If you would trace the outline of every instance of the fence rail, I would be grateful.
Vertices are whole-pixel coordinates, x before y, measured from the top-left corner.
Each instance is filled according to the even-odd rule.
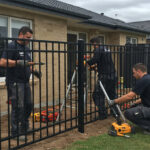
[[[81,40],[76,43],[72,43],[53,41],[29,40],[29,49],[22,45],[18,45],[17,41],[22,39],[2,38],[0,40],[0,57],[5,58],[7,63],[5,67],[0,66],[0,149],[17,149],[68,131],[77,128],[79,132],[83,133],[85,125],[98,120],[98,110],[93,101],[93,92],[98,79],[96,70],[88,70],[86,62],[94,56],[93,45],[86,43]],[[118,97],[127,93],[132,90],[132,86],[136,83],[132,76],[132,66],[136,63],[142,62],[148,66],[150,65],[149,54],[150,56],[150,49],[149,45],[128,45],[124,46],[114,45],[103,45],[102,47],[109,53],[115,67],[117,76],[117,80],[115,90]],[[28,122],[24,129],[25,141],[20,140],[22,135],[20,129],[24,122]],[[15,123],[17,134],[12,137],[12,124]],[[9,67],[9,59],[13,59],[16,63],[14,67]],[[121,110],[127,109],[130,103],[120,105]],[[36,70],[43,75],[38,78],[33,72]],[[26,60],[30,55],[31,60],[34,64],[29,64]],[[23,60],[22,65],[18,64],[18,60]],[[5,84],[5,80],[7,77],[7,87]],[[31,131],[27,131],[28,127],[30,127]],[[31,98],[31,102],[27,100]],[[23,78],[24,82],[21,82]],[[13,80],[13,83],[9,82]],[[21,118],[21,113],[23,114]]]

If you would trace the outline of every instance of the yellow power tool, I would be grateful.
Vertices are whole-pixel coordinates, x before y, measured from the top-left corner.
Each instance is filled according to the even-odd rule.
[[[109,135],[114,136],[119,136],[130,137],[130,136],[125,134],[130,133],[135,133],[135,128],[130,126],[126,121],[126,120],[121,110],[120,109],[120,108],[117,103],[115,106],[111,106],[110,108],[113,113],[114,116],[117,122],[113,122],[111,127],[109,131],[108,132]],[[101,81],[99,79],[99,83],[102,90],[105,96],[107,101],[108,101],[108,105],[109,105],[111,100],[110,99],[105,90],[103,85]],[[118,114],[116,111],[117,108]]]

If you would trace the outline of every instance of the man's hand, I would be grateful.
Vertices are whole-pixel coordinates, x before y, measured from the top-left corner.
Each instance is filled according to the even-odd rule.
[[[130,104],[130,108],[132,108],[137,106],[139,105],[135,103],[131,103],[133,104]]]
[[[90,66],[89,65],[88,70],[94,71],[92,70],[97,71],[97,64],[95,64]]]
[[[30,62],[26,60],[17,60],[17,66],[23,67],[26,66],[34,65],[34,62]]]
[[[33,62],[26,60],[17,60],[17,65],[21,67],[27,66],[38,65],[44,65],[46,63],[40,62]]]
[[[34,75],[38,78],[40,79],[42,77],[42,73],[36,70],[35,70],[31,73]]]
[[[115,105],[115,100],[110,100],[109,103],[110,108],[111,106]]]

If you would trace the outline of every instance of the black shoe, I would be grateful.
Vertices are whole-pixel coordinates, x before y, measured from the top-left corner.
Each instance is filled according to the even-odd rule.
[[[99,115],[98,119],[101,120],[107,119],[107,115]]]
[[[16,133],[13,133],[12,136],[13,141],[14,140],[18,140],[19,138],[19,141],[25,141],[25,135],[20,135]]]
[[[21,135],[28,134],[32,134],[33,130],[34,129],[28,128],[29,129],[21,128],[19,132]]]
[[[23,135],[19,136],[12,139],[17,140],[19,139],[19,141],[25,141],[25,135]]]

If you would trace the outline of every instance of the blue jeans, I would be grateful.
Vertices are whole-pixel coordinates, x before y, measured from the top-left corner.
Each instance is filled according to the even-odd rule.
[[[12,104],[11,120],[11,124],[12,130],[11,128],[12,135],[17,135],[15,134],[20,133],[20,131],[24,131],[28,129],[29,127],[29,121],[28,119],[31,113],[33,106],[31,98],[31,91],[29,83],[10,83],[8,86],[8,96],[10,100],[11,98]]]

